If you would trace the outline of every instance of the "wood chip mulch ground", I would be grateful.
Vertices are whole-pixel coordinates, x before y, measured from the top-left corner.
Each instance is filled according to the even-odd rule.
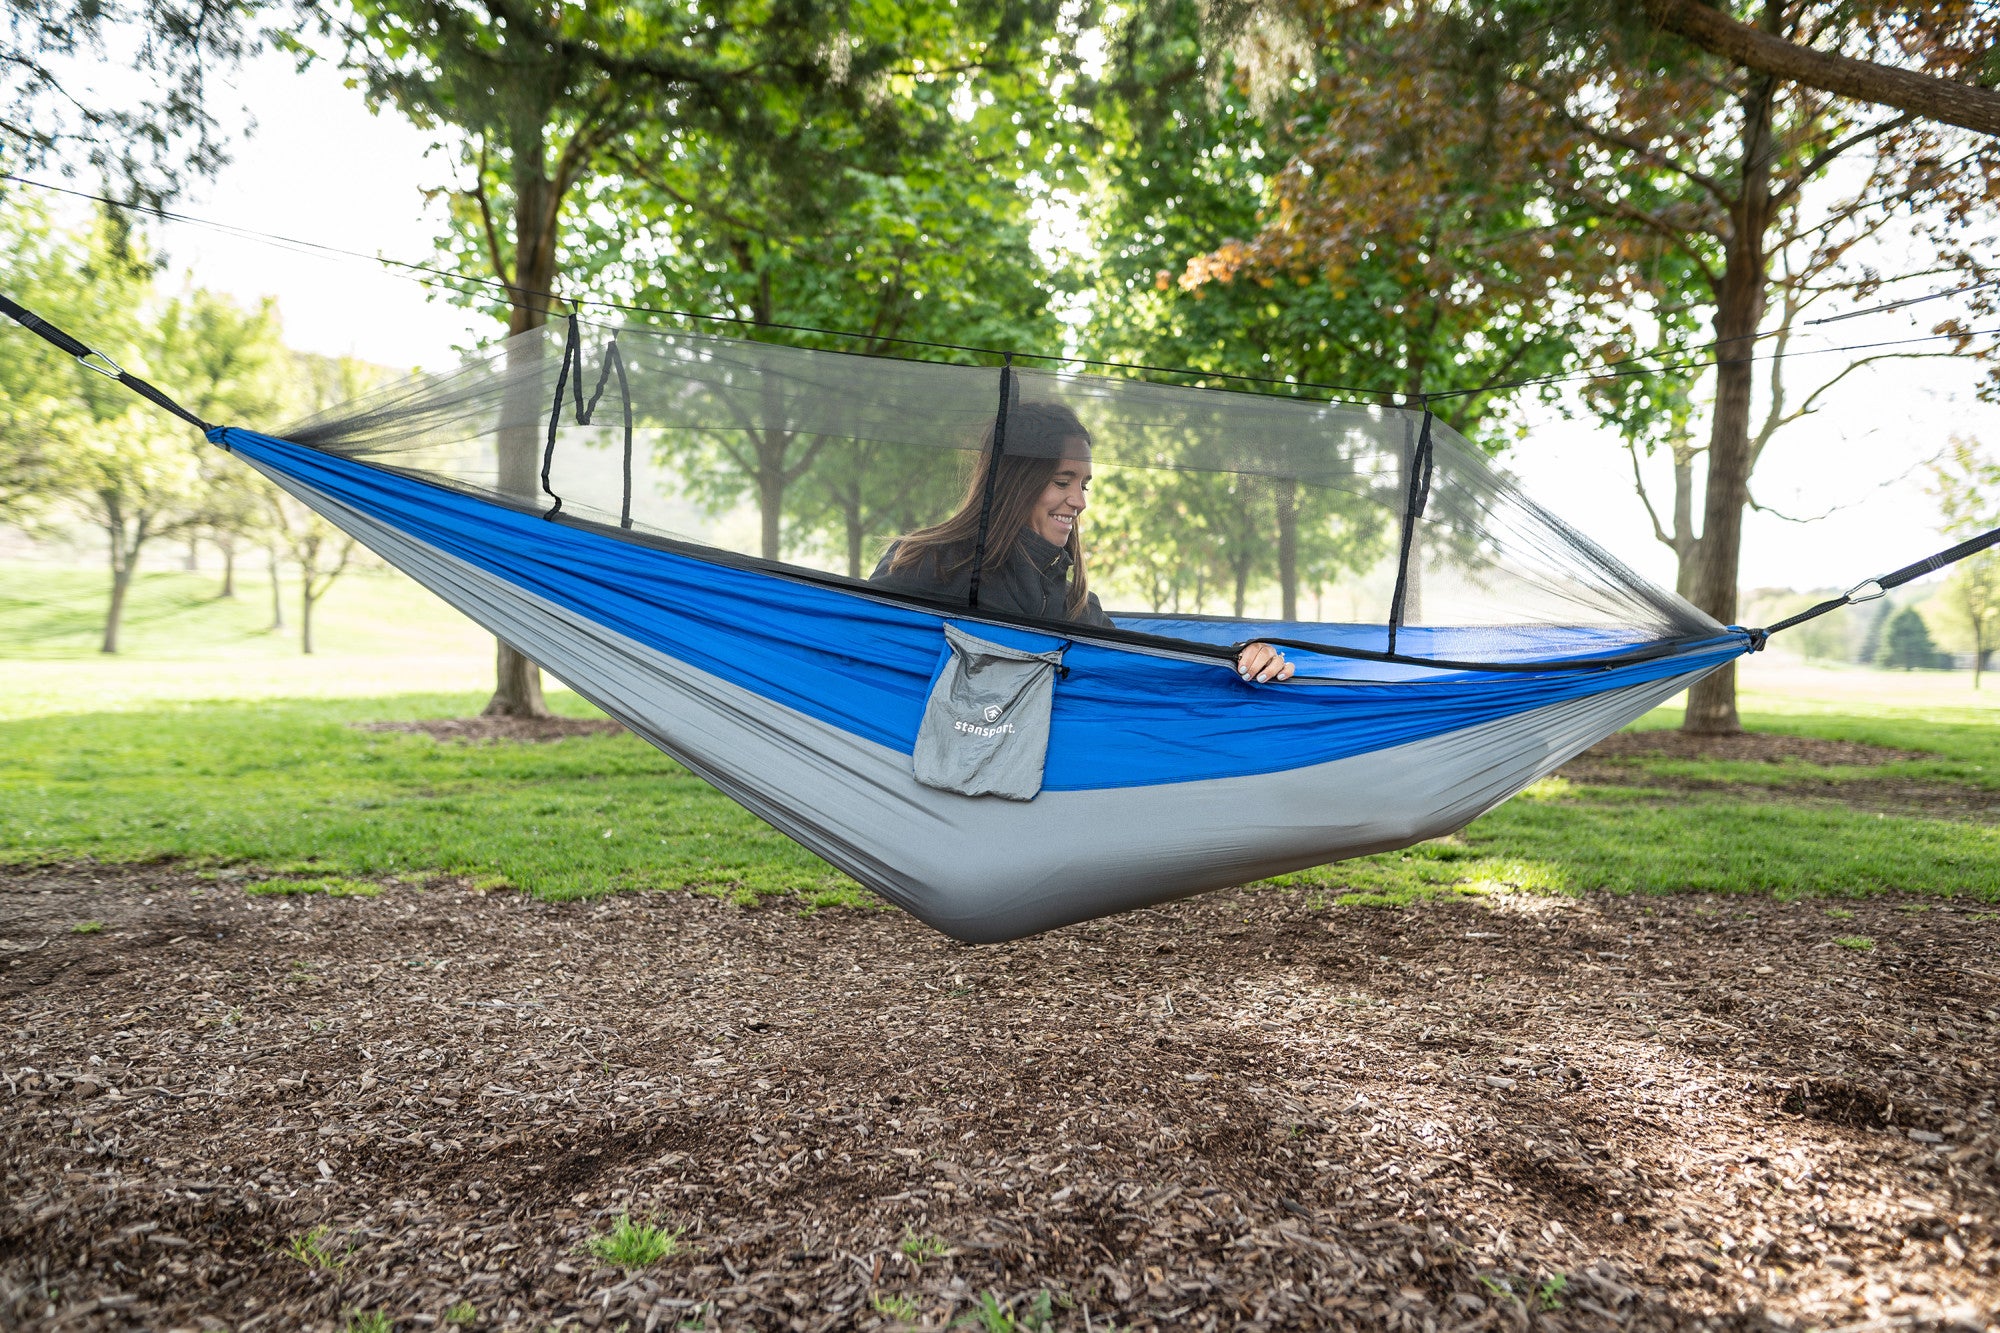
[[[938,1329],[988,1313],[971,1327],[1084,1329],[2000,1329],[2000,919],[1966,904],[1869,899],[1838,904],[1705,897],[1457,900],[1398,910],[1322,906],[1285,890],[1231,891],[1004,946],[958,947],[896,912],[742,907],[672,892],[557,905],[445,884],[386,886],[378,898],[262,897],[182,868],[68,866],[0,871],[0,1328],[338,1330],[378,1312],[395,1328]],[[680,1232],[674,1254],[632,1271],[599,1262],[587,1246],[626,1215]]]

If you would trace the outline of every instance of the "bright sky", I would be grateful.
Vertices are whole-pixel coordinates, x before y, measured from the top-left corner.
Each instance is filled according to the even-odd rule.
[[[1773,442],[1753,484],[1759,501],[1787,515],[1824,518],[1803,525],[1758,512],[1747,516],[1742,586],[1848,586],[1940,548],[1934,504],[1922,489],[1921,465],[1958,433],[2000,444],[2000,410],[1978,402],[1973,392],[1982,368],[1967,360],[1881,362],[1850,377],[1815,416],[1790,427]],[[426,152],[431,139],[391,114],[374,118],[337,71],[321,67],[298,74],[287,60],[267,55],[243,69],[235,88],[257,125],[218,180],[198,187],[180,207],[185,213],[246,228],[409,261],[432,263],[439,218],[422,193],[450,178],[449,159]],[[430,296],[428,289],[382,266],[249,241],[186,225],[158,224],[152,234],[171,259],[170,274],[243,297],[277,296],[292,346],[398,366],[444,367],[455,359],[453,351],[491,333],[485,322]],[[1672,558],[1656,541],[1633,488],[1629,460],[1614,438],[1584,421],[1542,414],[1538,428],[1507,463],[1549,507],[1657,580],[1672,583]],[[1912,312],[1857,319],[1830,326],[1800,348],[1920,335],[1948,308],[1942,301]],[[1798,360],[1794,381],[1801,396],[1845,363],[1836,355]],[[1669,474],[1662,463],[1651,469],[1657,504],[1666,511]]]

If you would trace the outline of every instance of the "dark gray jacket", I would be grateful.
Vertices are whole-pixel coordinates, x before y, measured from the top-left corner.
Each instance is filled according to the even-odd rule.
[[[1072,620],[1065,610],[1072,562],[1067,551],[1031,531],[1025,531],[1004,564],[988,564],[981,577],[979,613],[1047,620]],[[964,604],[969,600],[970,559],[950,577],[939,574],[939,559],[934,552],[912,568],[892,573],[888,567],[898,548],[892,545],[869,580],[885,589]],[[1090,593],[1075,622],[1111,628],[1112,624],[1095,593]]]

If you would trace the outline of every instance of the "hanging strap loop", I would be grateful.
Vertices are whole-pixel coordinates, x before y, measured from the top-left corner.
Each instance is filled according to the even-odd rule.
[[[623,485],[620,527],[631,528],[632,478],[634,435],[634,411],[624,358],[615,338],[606,342],[595,387],[586,402],[584,394],[584,369],[579,318],[573,313],[567,316],[564,345],[551,407],[540,477],[541,488],[554,502],[542,517],[553,520],[563,509],[563,499],[551,489],[553,456],[566,388],[571,396],[575,424],[588,426],[614,374],[618,385],[623,412]]]
[[[572,313],[567,317],[565,338],[547,427],[546,440],[540,471],[540,487],[554,502],[541,516],[545,519],[554,519],[562,510],[563,500],[551,489],[550,480],[553,458],[565,393],[573,360],[577,362],[577,406],[581,409],[581,373],[579,343],[579,328],[577,316]]]

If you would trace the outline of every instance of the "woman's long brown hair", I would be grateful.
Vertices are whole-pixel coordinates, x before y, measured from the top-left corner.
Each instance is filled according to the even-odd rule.
[[[1088,456],[1091,436],[1070,408],[1051,403],[1019,403],[1009,411],[1004,447],[995,472],[984,567],[999,568],[1010,558],[1030,524],[1035,503],[1065,462]],[[947,579],[970,566],[975,558],[993,443],[993,428],[989,425],[959,509],[943,522],[911,532],[897,541],[888,569],[903,573],[934,557],[937,577]],[[1072,561],[1071,579],[1065,603],[1065,617],[1074,618],[1087,603],[1088,592],[1079,521],[1070,531],[1064,548]]]

